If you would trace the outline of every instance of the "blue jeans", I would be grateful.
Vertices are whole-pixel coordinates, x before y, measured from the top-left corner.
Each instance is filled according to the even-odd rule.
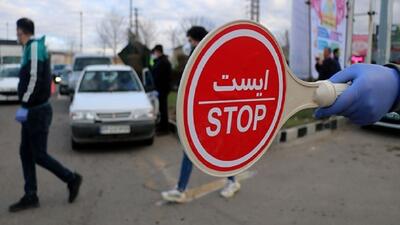
[[[192,171],[193,165],[192,163],[185,153],[184,153],[182,161],[181,168],[177,189],[182,192],[186,190],[190,177]],[[233,182],[235,181],[235,177],[233,176],[227,178],[231,181]]]
[[[52,118],[52,109],[49,103],[37,108],[29,109],[28,118],[26,122],[22,123],[20,151],[20,155],[25,183],[24,189],[26,194],[29,195],[36,194],[37,190],[36,170],[35,165],[36,164],[50,171],[63,181],[67,183],[71,182],[74,178],[74,174],[69,170],[64,167],[47,153],[47,141],[49,129]]]

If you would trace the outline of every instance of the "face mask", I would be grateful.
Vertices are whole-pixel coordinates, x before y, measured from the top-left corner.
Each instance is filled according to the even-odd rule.
[[[189,56],[192,51],[192,47],[190,43],[186,43],[182,48],[183,52],[186,56]]]

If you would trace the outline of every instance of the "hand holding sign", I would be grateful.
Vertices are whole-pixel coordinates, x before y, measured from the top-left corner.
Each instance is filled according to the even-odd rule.
[[[236,21],[228,24],[208,34],[195,50],[189,60],[184,72],[178,94],[177,117],[179,136],[187,154],[194,164],[206,173],[217,176],[227,176],[234,175],[248,168],[262,156],[268,148],[280,128],[290,116],[303,109],[321,106],[328,106],[333,103],[338,95],[346,88],[348,84],[333,84],[328,81],[310,83],[302,81],[295,77],[287,67],[280,47],[267,29],[256,23],[249,21]]]

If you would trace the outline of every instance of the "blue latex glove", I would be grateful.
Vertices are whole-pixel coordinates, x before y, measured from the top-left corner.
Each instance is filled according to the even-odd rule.
[[[17,121],[21,123],[25,122],[27,120],[28,114],[28,109],[21,107],[17,110],[15,118],[16,120]]]
[[[342,115],[348,118],[354,123],[360,125],[366,125],[374,123],[383,117],[391,108],[399,97],[400,87],[400,75],[394,69],[378,65],[366,64],[354,64],[348,68],[335,74],[329,80],[334,83],[345,83],[351,81],[353,81],[349,88],[342,93],[331,107],[317,109],[315,113],[315,117],[320,118],[328,117],[332,115]]]

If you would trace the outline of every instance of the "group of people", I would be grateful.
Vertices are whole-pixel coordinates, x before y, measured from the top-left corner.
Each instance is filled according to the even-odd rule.
[[[333,56],[331,48],[327,47],[323,49],[323,59],[316,57],[316,61],[315,68],[319,75],[317,80],[326,80],[330,78],[333,75],[341,70],[341,67],[339,61],[340,52],[338,48],[333,49]]]
[[[21,107],[17,110],[15,118],[22,126],[21,135],[20,154],[25,184],[25,193],[21,200],[10,206],[9,211],[14,212],[39,206],[39,200],[37,194],[37,186],[35,164],[39,165],[50,171],[67,184],[69,194],[68,199],[70,203],[74,202],[78,194],[83,179],[81,175],[66,168],[47,153],[47,139],[52,118],[52,109],[49,102],[51,81],[49,60],[44,43],[44,38],[34,39],[34,22],[27,18],[22,18],[17,21],[17,39],[23,46],[23,57],[19,74],[20,80],[18,87],[18,94],[21,101]],[[353,65],[343,70],[334,66],[336,59],[331,58],[331,51],[327,47],[324,51],[324,60],[317,63],[316,67],[320,74],[320,79],[328,79],[334,83],[343,83],[352,82],[349,86],[331,107],[317,109],[314,115],[318,118],[328,117],[332,115],[342,115],[347,117],[356,124],[364,125],[373,123],[380,119],[385,113],[400,110],[400,71],[398,65],[390,64],[384,66],[365,64],[359,64]],[[155,80],[156,89],[159,93],[161,117],[160,130],[168,130],[168,115],[167,98],[170,90],[169,81],[171,74],[171,65],[160,44],[152,50],[155,60],[152,70]],[[182,161],[180,175],[176,188],[169,191],[162,192],[162,196],[165,200],[173,202],[184,202],[187,197],[185,193],[192,170],[193,165],[184,153]],[[187,31],[187,37],[193,51],[208,32],[202,27],[194,26]],[[232,197],[241,187],[234,177],[229,177],[225,187],[220,194],[225,197]]]

